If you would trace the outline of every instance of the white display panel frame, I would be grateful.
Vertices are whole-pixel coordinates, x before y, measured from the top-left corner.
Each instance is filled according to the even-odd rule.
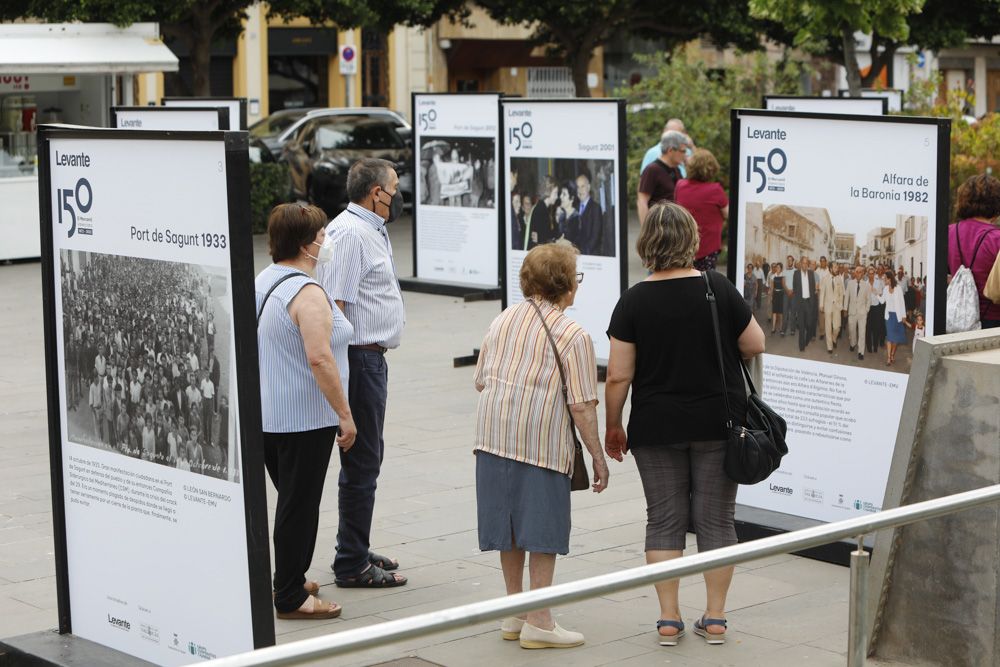
[[[625,101],[615,99],[526,99],[502,98],[500,102],[502,142],[500,204],[502,225],[503,275],[502,304],[504,308],[524,300],[519,285],[519,270],[528,249],[515,239],[512,205],[512,169],[518,172],[517,194],[536,197],[535,208],[543,201],[545,176],[553,176],[560,192],[565,187],[572,188],[581,173],[589,177],[591,194],[589,206],[600,204],[599,211],[602,217],[599,253],[588,253],[583,246],[576,266],[586,276],[567,315],[579,323],[591,336],[599,364],[605,364],[610,354],[610,344],[606,331],[613,310],[628,284],[626,149]],[[527,228],[528,244],[533,230]]]
[[[816,243],[806,254],[813,260],[825,254],[832,263],[840,256],[829,251],[837,240],[854,235],[855,243],[845,264],[863,263],[870,242],[857,236],[872,227],[879,238],[902,237],[901,243],[881,247],[902,256],[905,252],[921,252],[922,274],[926,279],[926,335],[944,332],[949,181],[950,120],[893,116],[884,117],[736,110],[732,111],[732,206],[730,210],[729,275],[742,278],[748,260],[760,258],[785,264],[791,242],[787,224],[802,226]],[[857,360],[857,351],[849,351],[846,332],[832,355],[818,336],[801,351],[788,349],[789,337],[768,336],[763,398],[789,421],[788,452],[779,470],[762,484],[739,487],[738,504],[815,521],[834,521],[877,511],[883,498],[908,378],[909,343],[900,347],[894,367],[886,367],[884,350],[866,354],[865,361]],[[764,312],[757,311],[758,321],[769,332]],[[912,239],[920,228],[926,229],[921,239]]]
[[[497,290],[500,282],[499,220],[500,144],[499,93],[412,93],[414,202],[413,206],[414,252],[414,276],[417,281],[429,281],[425,290],[451,292],[446,287],[456,288],[463,293],[473,290]],[[486,183],[488,161],[493,165],[491,177],[494,185],[491,198]],[[471,181],[477,178],[481,179],[478,198]],[[412,281],[408,281],[408,288],[418,289]],[[455,190],[454,194],[446,194],[449,186]],[[478,176],[474,166],[477,161],[480,165]],[[454,162],[444,157],[457,156]]]
[[[864,88],[860,91],[861,98],[885,98],[887,102],[888,113],[898,113],[902,111],[904,104],[904,91],[900,89],[886,89]],[[842,97],[848,97],[850,93],[848,90],[841,89],[838,94]]]
[[[224,107],[229,110],[230,130],[246,130],[248,126],[247,105],[247,98],[238,97],[164,97],[161,101],[161,105],[165,107]]]
[[[230,110],[227,106],[205,107],[189,107],[171,106],[167,107],[145,106],[117,106],[110,109],[110,127],[119,129],[202,131],[230,130]]]
[[[247,135],[241,132],[168,132],[42,126],[39,131],[40,212],[50,452],[60,632],[74,634],[159,665],[182,665],[274,645],[274,634],[254,312],[253,253],[249,227]],[[221,368],[217,395],[229,398],[228,412],[203,401],[202,438],[182,456],[160,455],[160,444],[140,446],[98,422],[101,414],[82,400],[72,362],[94,347],[115,349],[91,375],[94,385],[116,387],[111,368],[134,378],[150,363],[142,345],[165,332],[190,336],[189,346],[208,364]],[[155,304],[164,304],[191,326],[168,329]],[[189,408],[191,442],[195,441],[194,412]],[[178,348],[164,341],[155,355]],[[136,421],[147,413],[119,411]],[[135,290],[149,289],[149,296],[136,298]],[[225,613],[219,613],[218,600],[227,600]],[[157,376],[146,368],[143,383]]]
[[[885,97],[875,98],[866,97],[856,98],[809,96],[794,96],[764,95],[762,105],[765,110],[804,113],[867,115],[886,115],[888,111],[888,101]]]

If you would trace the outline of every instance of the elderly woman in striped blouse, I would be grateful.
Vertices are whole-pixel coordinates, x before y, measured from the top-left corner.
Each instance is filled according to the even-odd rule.
[[[344,388],[348,381],[347,347],[354,329],[313,276],[318,262],[329,261],[332,251],[325,234],[326,215],[316,207],[282,203],[271,212],[268,223],[269,249],[273,262],[255,278],[262,418],[265,466],[278,493],[273,531],[274,551],[274,603],[279,619],[329,619],[340,615],[341,606],[318,599],[319,585],[304,578],[311,563],[317,535],[320,501],[334,442],[345,452],[352,446],[357,433]]]
[[[475,446],[479,549],[498,550],[508,595],[522,592],[526,551],[530,552],[529,577],[531,590],[552,585],[556,555],[568,553],[570,526],[570,484],[575,452],[570,413],[594,462],[593,492],[601,492],[608,486],[608,469],[598,436],[596,362],[592,340],[586,331],[562,311],[572,306],[582,275],[576,272],[576,250],[570,244],[548,244],[535,247],[525,257],[520,272],[520,286],[526,300],[506,309],[492,322],[481,347],[474,383],[480,392]],[[548,608],[502,621],[502,638],[519,641],[522,648],[562,648],[582,645],[584,636],[556,625]],[[559,364],[565,377],[567,392],[564,396]],[[550,335],[558,353],[551,348]]]

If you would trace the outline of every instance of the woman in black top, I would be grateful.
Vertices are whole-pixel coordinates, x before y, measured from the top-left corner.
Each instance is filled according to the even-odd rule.
[[[648,564],[679,557],[683,554],[689,518],[695,526],[699,552],[735,544],[734,511],[737,485],[726,477],[723,468],[726,418],[712,322],[704,278],[692,265],[699,242],[697,225],[686,209],[671,202],[654,205],[643,223],[636,250],[651,274],[622,295],[613,313],[608,331],[611,347],[606,387],[606,452],[620,462],[630,449],[635,457],[647,502],[646,556]],[[726,382],[733,421],[742,422],[746,411],[746,393],[739,364],[741,356],[746,360],[764,351],[764,334],[739,291],[721,273],[707,273],[717,298]],[[706,572],[707,603],[704,615],[694,623],[694,632],[713,644],[725,642],[725,601],[734,568],[728,567]],[[678,604],[678,579],[655,585],[661,609],[657,627],[661,645],[675,645],[685,631]],[[627,435],[622,425],[622,411],[630,386],[633,394]]]

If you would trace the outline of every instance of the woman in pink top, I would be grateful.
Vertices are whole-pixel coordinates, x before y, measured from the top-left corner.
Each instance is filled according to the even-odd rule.
[[[1000,327],[1000,306],[985,297],[983,291],[988,277],[1000,250],[1000,230],[994,222],[1000,214],[1000,181],[992,176],[983,174],[971,177],[960,186],[957,193],[956,214],[957,222],[948,227],[948,256],[949,274],[953,275],[963,263],[971,270],[979,294],[981,324],[983,329]]]
[[[710,151],[703,149],[696,149],[687,161],[687,178],[678,181],[675,190],[675,202],[689,211],[696,222],[699,230],[700,240],[693,267],[700,271],[714,270],[721,250],[722,232],[723,223],[728,216],[728,199],[721,185],[715,180],[721,166]]]

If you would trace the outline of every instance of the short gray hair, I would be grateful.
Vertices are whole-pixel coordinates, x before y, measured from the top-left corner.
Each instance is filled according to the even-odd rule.
[[[360,203],[367,197],[372,188],[376,185],[387,188],[389,184],[389,171],[395,166],[387,160],[374,158],[362,158],[353,164],[348,173],[346,189],[348,200],[354,203]]]
[[[688,137],[683,133],[676,131],[670,131],[662,134],[660,145],[661,153],[666,153],[669,149],[680,150],[685,149],[689,142]]]

